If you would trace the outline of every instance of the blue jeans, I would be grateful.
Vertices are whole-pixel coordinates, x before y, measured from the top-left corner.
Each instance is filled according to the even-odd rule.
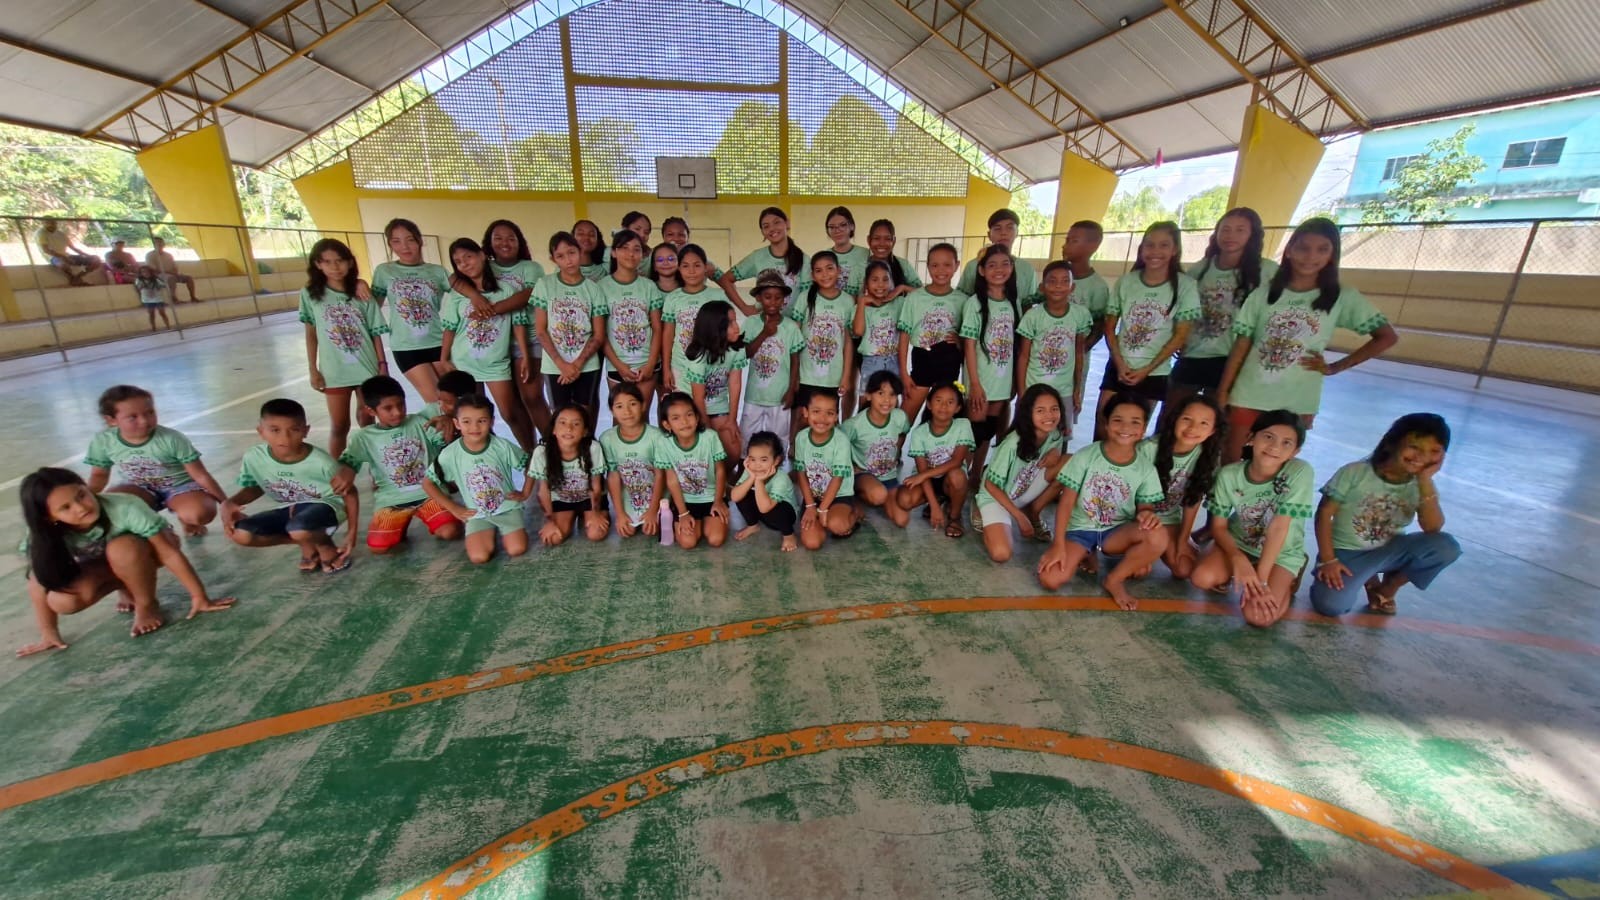
[[[1337,591],[1320,581],[1314,581],[1310,594],[1313,608],[1323,616],[1340,616],[1349,613],[1365,600],[1364,584],[1375,575],[1397,572],[1405,574],[1410,582],[1419,589],[1426,589],[1438,574],[1460,556],[1462,550],[1456,539],[1446,533],[1413,532],[1396,536],[1383,545],[1365,550],[1337,550],[1334,555],[1353,573],[1344,578],[1344,588]]]
[[[888,371],[899,375],[899,367],[897,354],[868,355],[861,358],[860,377],[864,391],[868,380],[873,374],[879,371]]]

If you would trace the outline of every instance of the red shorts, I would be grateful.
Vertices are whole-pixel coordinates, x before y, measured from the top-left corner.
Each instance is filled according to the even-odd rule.
[[[446,525],[459,521],[439,503],[430,498],[418,504],[406,506],[380,508],[374,514],[368,525],[367,546],[372,549],[385,550],[393,548],[403,540],[409,525],[414,517],[420,517],[430,534],[435,534]]]

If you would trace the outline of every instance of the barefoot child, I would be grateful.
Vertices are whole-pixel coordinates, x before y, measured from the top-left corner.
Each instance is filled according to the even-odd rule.
[[[723,301],[713,300],[703,305],[698,311],[683,373],[683,377],[702,419],[717,434],[729,459],[738,459],[741,449],[741,435],[737,413],[740,407],[743,372],[747,365],[740,326],[732,306]]]
[[[899,482],[902,466],[902,446],[909,427],[906,415],[899,407],[902,384],[895,371],[877,371],[868,378],[864,398],[867,403],[866,409],[851,418],[840,428],[851,443],[854,469],[854,495],[863,507],[858,519],[864,515],[866,506],[882,508],[894,524],[904,527],[909,517],[908,512],[892,501]]]
[[[1155,507],[1155,512],[1168,532],[1168,544],[1161,557],[1175,579],[1189,579],[1200,554],[1191,538],[1200,506],[1209,494],[1220,466],[1221,449],[1226,441],[1222,410],[1208,394],[1198,394],[1171,407],[1172,413],[1160,427],[1157,436],[1139,444],[1140,453],[1153,464],[1164,489],[1163,498]]]
[[[1415,412],[1396,419],[1369,458],[1342,466],[1321,490],[1324,495],[1316,515],[1316,533],[1320,559],[1311,591],[1312,606],[1322,615],[1337,616],[1350,612],[1358,604],[1358,590],[1364,591],[1368,613],[1395,615],[1395,592],[1408,583],[1424,591],[1438,574],[1458,558],[1462,548],[1452,536],[1443,532],[1444,517],[1435,480],[1450,442],[1450,428],[1439,415]],[[1422,531],[1405,532],[1414,517]]]
[[[610,403],[614,426],[601,435],[600,442],[606,461],[610,505],[616,512],[616,527],[618,534],[625,538],[641,532],[654,537],[659,532],[658,505],[664,494],[664,475],[654,464],[657,442],[663,439],[661,432],[648,426],[647,418],[648,400],[637,384],[623,383],[613,386]]]
[[[376,303],[356,297],[360,284],[357,264],[352,252],[343,242],[331,238],[318,241],[312,248],[307,285],[300,294],[299,319],[303,324],[312,388],[325,395],[331,421],[328,454],[336,459],[344,450],[350,429],[355,387],[373,375],[389,373],[381,335],[389,332]],[[356,418],[361,425],[369,424],[364,413],[358,411]]]
[[[898,352],[899,369],[908,379],[903,407],[909,420],[918,417],[932,387],[941,384],[952,384],[960,380],[963,355],[959,333],[967,295],[953,289],[951,282],[959,262],[957,250],[951,243],[939,243],[930,248],[927,259],[930,284],[909,294],[902,302],[897,327],[900,333]]]
[[[1138,443],[1144,435],[1149,408],[1141,397],[1127,392],[1115,395],[1104,407],[1106,441],[1089,444],[1074,454],[1056,478],[1062,487],[1057,508],[1053,543],[1038,565],[1038,580],[1048,591],[1058,590],[1073,578],[1087,555],[1102,551],[1110,558],[1121,557],[1104,580],[1104,587],[1122,610],[1137,609],[1137,600],[1126,590],[1126,580],[1158,559],[1166,547],[1167,535],[1153,509],[1162,496],[1160,482],[1153,465],[1138,453]]]
[[[795,484],[783,469],[783,452],[781,439],[775,432],[763,431],[753,435],[748,443],[741,481],[732,488],[730,496],[748,524],[735,535],[736,540],[743,541],[754,535],[763,525],[779,532],[783,552],[796,550],[797,543],[794,530],[797,518]]]
[[[539,534],[541,544],[550,548],[561,544],[571,536],[581,514],[585,536],[590,541],[601,541],[609,534],[609,519],[604,510],[606,462],[600,443],[592,438],[587,411],[580,403],[568,403],[556,409],[551,432],[531,454],[527,469],[530,480],[537,484],[537,499],[546,517]]]
[[[804,503],[799,528],[800,541],[809,550],[820,550],[827,536],[848,537],[853,531],[859,519],[850,500],[854,492],[851,442],[836,427],[839,411],[839,395],[826,391],[813,389],[805,410],[808,428],[795,439],[794,471],[800,494]]]
[[[965,533],[959,519],[968,491],[965,465],[975,446],[970,423],[962,416],[965,400],[959,388],[950,382],[934,386],[927,394],[927,411],[922,422],[911,431],[907,441],[907,454],[912,460],[917,472],[902,481],[895,495],[895,503],[908,512],[925,503],[929,506],[928,518],[933,529],[943,529],[946,537],[961,538]]]
[[[375,422],[356,431],[340,461],[358,472],[364,465],[371,470],[376,510],[368,524],[366,542],[370,552],[384,555],[405,540],[411,519],[419,517],[431,535],[441,540],[458,540],[463,534],[461,523],[446,508],[428,497],[424,487],[428,471],[445,443],[442,436],[430,424],[429,418],[423,414],[407,415],[403,386],[390,376],[375,376],[360,385],[360,399]]]
[[[1020,398],[1018,419],[1011,431],[1000,442],[983,473],[983,481],[976,495],[977,523],[982,530],[985,549],[992,561],[1002,563],[1011,559],[1014,549],[1009,527],[1014,523],[1023,538],[1041,539],[1048,534],[1040,517],[1061,490],[1056,478],[1069,457],[1065,452],[1065,439],[1060,429],[1062,398],[1053,387],[1041,383],[1028,388]]]
[[[151,393],[133,385],[116,385],[103,392],[98,401],[99,412],[109,428],[93,437],[83,462],[92,469],[88,484],[92,493],[106,492],[113,468],[126,480],[109,491],[137,496],[154,510],[169,509],[175,514],[187,536],[203,535],[227,495],[201,462],[200,454],[181,432],[159,425]]]
[[[59,630],[59,616],[79,613],[114,591],[127,598],[119,610],[134,612],[132,635],[137,637],[159,629],[163,623],[156,595],[157,568],[167,567],[191,594],[189,617],[233,606],[233,597],[212,600],[162,518],[137,498],[124,494],[94,494],[76,473],[59,468],[42,468],[24,478],[20,487],[21,506],[29,534],[25,549],[29,560],[28,591],[41,639],[17,650],[17,657],[68,647]]]
[[[507,556],[518,557],[528,550],[528,536],[523,517],[523,504],[532,488],[531,480],[521,491],[513,489],[515,474],[527,464],[527,457],[512,443],[492,433],[495,413],[492,404],[479,394],[458,398],[455,411],[455,427],[460,437],[441,451],[435,466],[430,468],[424,489],[428,496],[464,523],[464,542],[469,560],[475,564],[487,563],[495,554],[497,533],[502,539]],[[445,484],[457,485],[463,498],[458,504],[446,491]]]
[[[729,512],[723,500],[726,490],[725,452],[719,439],[707,430],[691,397],[681,392],[672,392],[663,398],[659,411],[664,438],[656,442],[655,467],[665,471],[665,485],[674,513],[674,532],[678,545],[684,549],[693,549],[703,536],[710,547],[718,547],[725,543],[729,527]]]
[[[136,290],[142,307],[146,312],[151,332],[157,331],[155,319],[158,312],[164,328],[172,328],[168,312],[168,288],[166,282],[149,266],[140,266],[132,283]]]
[[[742,333],[748,365],[747,389],[740,422],[742,439],[746,444],[757,431],[770,431],[779,435],[787,451],[790,424],[787,410],[793,403],[798,388],[799,354],[805,345],[805,338],[798,325],[784,313],[791,290],[779,270],[767,269],[758,274],[755,287],[749,293],[759,302],[760,314],[745,320]]]
[[[1021,394],[1034,385],[1047,384],[1063,399],[1062,434],[1070,437],[1073,425],[1082,409],[1088,362],[1087,356],[1092,326],[1091,316],[1087,309],[1076,302],[1076,291],[1069,264],[1056,260],[1045,267],[1042,283],[1043,302],[1030,307],[1023,315],[1017,329],[1016,392]],[[1026,408],[1019,403],[1019,415]],[[1071,402],[1070,408],[1064,403],[1069,397]]]
[[[226,500],[221,511],[225,531],[236,544],[247,547],[269,547],[293,543],[300,548],[299,569],[304,572],[341,572],[351,565],[360,501],[353,488],[341,494],[332,486],[335,479],[353,478],[355,474],[324,451],[306,442],[308,428],[304,408],[294,400],[274,399],[262,404],[257,431],[264,442],[247,449],[241,463],[240,490]],[[241,508],[265,495],[279,506],[247,517]],[[351,523],[342,544],[335,546],[329,534],[345,521]]]
[[[1220,470],[1208,502],[1214,546],[1199,562],[1190,580],[1195,587],[1210,591],[1226,590],[1230,579],[1241,589],[1241,610],[1247,623],[1262,628],[1276,623],[1288,610],[1306,562],[1304,521],[1312,516],[1314,476],[1311,465],[1295,457],[1304,441],[1305,430],[1299,414],[1287,409],[1262,413],[1250,427],[1242,461],[1226,465]]]

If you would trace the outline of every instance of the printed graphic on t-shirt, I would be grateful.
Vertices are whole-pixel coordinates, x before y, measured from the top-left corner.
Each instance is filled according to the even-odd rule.
[[[1179,470],[1175,468],[1170,475],[1170,483],[1164,496],[1154,507],[1155,513],[1164,514],[1180,509],[1182,505],[1182,500],[1191,473],[1186,470]]]
[[[827,460],[820,457],[812,457],[805,462],[804,469],[804,475],[812,492],[819,497],[825,492],[834,476],[831,465]]]
[[[293,504],[321,500],[321,492],[317,488],[287,477],[281,477],[261,482],[260,486],[263,491],[277,502]]]
[[[1009,368],[1014,358],[1014,340],[1015,322],[1014,315],[1009,308],[991,308],[988,331],[984,341],[987,357],[997,369],[1003,371]]]
[[[1248,547],[1257,548],[1263,546],[1267,528],[1273,518],[1277,501],[1275,497],[1265,497],[1253,503],[1236,509],[1234,514],[1238,519],[1242,542]]]
[[[883,355],[895,352],[898,340],[896,325],[892,318],[885,316],[873,322],[867,332],[867,345],[870,351],[868,355]]]
[[[499,470],[490,465],[477,465],[469,469],[466,476],[466,490],[473,497],[475,512],[482,517],[492,516],[506,503],[508,492],[507,487]]]
[[[810,319],[806,327],[806,340],[807,354],[815,370],[823,370],[831,367],[833,361],[839,355],[845,333],[843,320],[837,315],[827,310],[816,314]]]
[[[431,282],[408,278],[394,281],[389,284],[387,295],[401,321],[405,323],[416,337],[425,337],[435,318],[435,310],[433,304],[435,288]]]
[[[702,460],[694,459],[683,459],[673,465],[679,478],[681,492],[686,496],[697,495],[704,495],[710,488],[709,476],[710,472],[710,467],[708,463]]]
[[[178,479],[170,474],[167,466],[155,459],[147,457],[128,457],[117,463],[116,467],[124,478],[137,485],[153,492],[163,492],[174,486]]]
[[[583,472],[580,462],[576,460],[562,461],[562,470],[559,484],[553,484],[551,488],[552,497],[558,501],[566,503],[580,503],[590,498],[590,477]]]
[[[1199,338],[1206,340],[1217,339],[1227,334],[1231,329],[1235,312],[1234,301],[1236,290],[1232,281],[1220,281],[1201,291],[1201,315],[1194,325],[1195,331]]]
[[[1269,317],[1265,331],[1265,336],[1257,345],[1258,358],[1264,375],[1271,380],[1299,362],[1303,356],[1306,342],[1320,331],[1321,323],[1319,315],[1313,310],[1301,308],[1291,308],[1275,312]]]
[[[704,385],[707,406],[714,405],[717,401],[726,400],[729,389],[729,369],[719,367],[708,369],[705,374]]]
[[[1370,545],[1380,545],[1390,540],[1396,532],[1396,522],[1409,519],[1409,512],[1399,497],[1385,493],[1365,495],[1350,521],[1350,527],[1359,538]]]
[[[940,343],[945,341],[948,336],[959,329],[953,312],[943,307],[937,307],[924,314],[918,325],[915,346],[924,350],[928,350]]]
[[[328,302],[324,312],[327,333],[330,343],[350,361],[357,361],[363,340],[367,337],[365,323],[359,310],[349,304]]]
[[[647,511],[654,484],[654,469],[645,458],[625,458],[618,465],[618,471],[629,509],[636,511]]]
[[[875,477],[881,480],[895,477],[900,465],[899,445],[895,437],[883,436],[872,441],[865,454],[867,471]]]
[[[471,356],[475,358],[483,358],[496,345],[501,335],[502,324],[499,316],[497,316],[489,319],[469,319],[466,324],[466,335]]]
[[[1042,470],[1041,463],[1042,459],[1023,463],[1022,467],[1018,472],[1013,489],[1009,495],[1013,500],[1024,495],[1038,476]]]
[[[421,485],[426,475],[427,465],[427,455],[422,441],[412,437],[400,437],[391,442],[382,451],[380,463],[392,483],[399,487],[415,487]]]
[[[956,445],[940,445],[929,448],[925,456],[931,467],[937,467],[946,464],[954,457]]]
[[[555,300],[547,312],[547,325],[551,339],[561,357],[567,360],[575,359],[583,349],[591,334],[591,326],[589,310],[585,305],[567,298]]]
[[[1042,372],[1046,374],[1054,374],[1065,370],[1072,360],[1075,349],[1075,336],[1069,328],[1055,327],[1048,330],[1034,343],[1032,351]]]
[[[1137,351],[1151,344],[1166,322],[1165,307],[1154,303],[1139,301],[1123,316],[1123,327],[1118,339],[1126,350]]]
[[[782,346],[780,337],[776,333],[762,342],[749,364],[756,380],[764,384],[773,380],[778,374],[782,366],[783,359],[788,353],[787,347]]]
[[[1107,472],[1100,472],[1092,475],[1085,481],[1080,492],[1079,504],[1087,517],[1103,529],[1119,525],[1119,516],[1133,498],[1132,491],[1126,481],[1117,475]]]
[[[626,299],[611,308],[608,323],[609,333],[613,342],[624,354],[643,356],[647,354],[650,334],[649,314],[644,304],[637,300]]]

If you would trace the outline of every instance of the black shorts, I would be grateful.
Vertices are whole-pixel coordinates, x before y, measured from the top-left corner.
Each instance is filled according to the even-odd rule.
[[[281,507],[252,515],[239,520],[235,527],[260,537],[282,536],[294,532],[328,531],[338,526],[338,518],[333,506],[320,502],[308,502]]]
[[[942,342],[927,350],[914,347],[910,350],[911,381],[915,386],[929,388],[939,384],[959,381],[963,358],[963,352],[959,343]]]
[[[608,384],[617,385],[624,383],[618,373],[607,364],[605,372],[605,377]],[[658,360],[656,367],[649,372],[645,377],[651,380],[659,380],[662,369],[661,362]]]
[[[1152,404],[1160,403],[1165,399],[1168,385],[1168,376],[1148,376],[1137,385],[1125,385],[1119,381],[1114,360],[1108,358],[1100,387],[1101,391],[1110,391],[1116,393],[1126,392],[1135,394]]]
[[[1170,374],[1170,382],[1175,386],[1181,386],[1203,391],[1217,391],[1227,362],[1227,357],[1214,357],[1194,358],[1181,356]]]
[[[403,350],[391,348],[397,368],[402,374],[416,367],[441,361],[441,347],[413,350]]]
[[[838,397],[839,393],[837,386],[831,387],[802,384],[797,386],[792,409],[802,409],[808,407],[810,398],[815,394],[827,394]],[[841,419],[843,413],[841,409]]]
[[[569,403],[575,403],[587,407],[593,415],[598,413],[599,388],[601,373],[599,368],[580,374],[578,378],[569,384],[560,384],[558,375],[548,375],[546,381],[549,390],[551,410],[555,410]]]
[[[586,512],[591,511],[593,505],[591,500],[587,500],[576,502],[571,502],[556,500],[552,500],[551,507],[553,513],[572,512]]]
[[[687,514],[689,518],[696,520],[703,520],[711,515],[714,504],[710,502],[686,502]]]

